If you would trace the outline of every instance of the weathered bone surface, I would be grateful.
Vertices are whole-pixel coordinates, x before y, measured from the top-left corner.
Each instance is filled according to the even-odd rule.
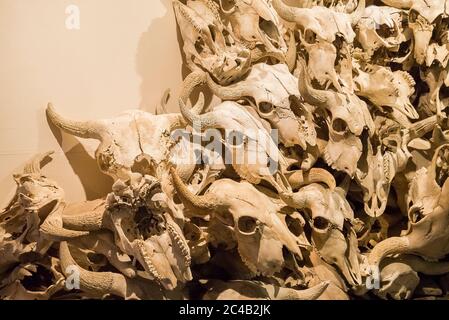
[[[436,283],[449,279],[449,122],[446,116],[449,99],[449,1],[443,0],[322,1],[246,0],[174,0],[173,5],[185,61],[191,72],[184,80],[179,98],[179,113],[166,113],[163,103],[155,114],[133,109],[111,119],[78,121],[61,116],[50,103],[46,112],[51,123],[68,134],[84,139],[91,138],[100,141],[95,156],[100,170],[115,179],[111,191],[102,198],[81,203],[66,203],[61,186],[43,174],[41,167],[49,152],[37,156],[25,165],[22,173],[13,175],[18,187],[12,201],[0,213],[0,299],[191,299],[413,299],[424,295],[419,289],[429,278]],[[204,91],[192,102],[194,89],[208,90],[223,101],[206,107]],[[70,278],[75,270],[79,276],[79,290],[72,291]],[[443,298],[449,298],[446,286],[442,286]]]

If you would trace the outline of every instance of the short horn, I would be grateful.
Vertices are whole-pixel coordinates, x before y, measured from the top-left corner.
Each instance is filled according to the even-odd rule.
[[[172,176],[173,180],[174,186],[178,194],[182,201],[190,206],[195,209],[199,210],[199,213],[205,215],[210,214],[221,206],[221,201],[217,197],[210,193],[201,196],[195,195],[190,191],[181,179],[176,172],[174,168],[170,168],[170,172]]]
[[[54,151],[50,151],[45,153],[39,154],[35,156],[24,166],[24,171],[23,169],[24,174],[33,174],[40,175],[41,173],[41,162],[46,158],[50,156],[54,153]]]
[[[101,297],[107,294],[112,294],[124,298],[127,296],[127,283],[126,278],[122,274],[109,272],[94,272],[83,269],[78,265],[71,255],[67,242],[64,241],[60,243],[59,250],[62,272],[67,277],[71,276],[75,269],[79,275],[79,285],[81,290],[97,297]]]
[[[72,135],[83,138],[92,138],[102,140],[103,126],[95,121],[76,121],[67,119],[58,114],[51,103],[49,103],[46,111],[48,116],[52,123],[62,130]]]
[[[380,262],[386,257],[390,255],[397,254],[407,253],[409,250],[409,239],[406,237],[392,237],[382,241],[376,245],[370,253],[368,257],[368,262],[370,266],[379,266]]]
[[[64,228],[61,220],[61,216],[65,206],[64,204],[61,204],[58,210],[48,216],[44,221],[39,228],[39,230],[43,236],[47,239],[54,241],[63,241],[72,239],[77,238],[88,235],[90,233],[87,231],[83,231],[69,230]]]
[[[336,188],[336,182],[334,176],[326,170],[321,168],[312,168],[310,171],[306,172],[299,170],[293,173],[288,179],[290,184],[293,189],[297,189],[305,185],[313,183],[323,183],[327,185],[332,190]]]
[[[64,228],[67,228],[72,230],[81,231],[96,231],[105,227],[103,222],[105,218],[106,214],[106,210],[101,211],[95,211],[77,215],[63,215],[62,218]]]
[[[297,290],[289,288],[280,288],[275,297],[272,297],[277,300],[315,300],[320,297],[325,290],[326,290],[330,283],[329,281],[325,281],[313,287],[303,290]]]

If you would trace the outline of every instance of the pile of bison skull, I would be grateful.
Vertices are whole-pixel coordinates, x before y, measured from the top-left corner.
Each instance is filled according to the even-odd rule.
[[[66,203],[64,192],[54,180],[43,175],[42,167],[52,153],[36,155],[15,178],[18,190],[8,206],[0,214],[0,298],[5,299],[333,299],[430,299],[449,297],[449,124],[445,111],[449,103],[449,0],[426,0],[174,0],[173,7],[182,42],[181,47],[190,73],[184,80],[179,98],[179,113],[130,111],[109,119],[82,121],[65,118],[50,103],[46,112],[51,123],[69,135],[100,141],[95,156],[100,170],[114,179],[112,190],[105,198],[81,203]],[[206,104],[205,94],[214,94],[220,103]]]

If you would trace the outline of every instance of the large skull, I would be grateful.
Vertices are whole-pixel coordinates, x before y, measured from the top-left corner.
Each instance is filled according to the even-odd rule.
[[[48,247],[41,235],[39,231],[39,226],[54,212],[63,207],[62,203],[64,196],[64,192],[54,181],[49,179],[42,174],[40,164],[51,152],[38,155],[25,165],[23,173],[14,175],[17,185],[16,194],[11,202],[5,209],[0,212],[0,253],[2,257],[0,264],[0,274],[15,264],[19,262],[22,256],[32,252],[44,254]]]
[[[418,0],[411,3],[409,14],[409,27],[412,29],[414,37],[414,56],[418,64],[423,64],[425,63],[427,51],[430,44],[435,26],[435,21],[440,17],[447,17],[449,14],[449,9],[447,9],[447,2],[443,0]]]
[[[389,107],[401,113],[411,119],[418,119],[419,115],[410,101],[410,98],[415,91],[415,82],[412,76],[405,71],[398,71],[392,72],[389,68],[378,66],[370,66],[366,72],[358,69],[358,76],[354,78],[356,86],[356,94],[367,98],[377,107],[382,109],[386,107]]]
[[[171,290],[177,287],[178,281],[183,283],[192,279],[190,268],[191,259],[188,245],[181,230],[167,211],[167,206],[164,200],[164,195],[161,191],[159,183],[149,176],[132,179],[129,185],[119,184],[114,184],[114,192],[108,196],[108,209],[107,214],[112,222],[112,228],[115,232],[117,246],[124,252],[138,260],[149,278],[157,281],[165,288]]]
[[[363,190],[364,196],[363,195],[365,213],[372,217],[378,217],[384,213],[386,207],[392,181],[396,173],[398,167],[397,160],[394,153],[387,151],[383,153],[381,145],[377,147],[375,153],[371,143],[368,138],[367,143],[367,151],[366,156],[359,161],[359,167],[356,174],[356,180]]]
[[[437,260],[442,258],[449,253],[449,227],[449,205],[448,201],[449,181],[446,177],[448,172],[448,155],[449,145],[445,144],[435,150],[435,154],[429,167],[424,167],[417,171],[411,183],[409,191],[408,215],[409,219],[409,228],[403,236],[399,237],[391,237],[381,242],[375,246],[369,257],[369,261],[370,265],[378,265],[385,256],[396,254],[411,253],[419,255],[427,259]]]
[[[62,215],[62,228],[67,231],[63,232],[54,227],[47,230],[51,234],[66,233],[71,230],[91,232],[109,228],[114,234],[115,243],[121,252],[135,259],[139,264],[135,269],[129,268],[129,264],[109,261],[128,277],[132,278],[138,276],[155,281],[166,289],[173,290],[181,283],[191,280],[190,264],[191,259],[188,245],[180,228],[171,216],[175,214],[167,201],[167,196],[162,192],[160,183],[153,177],[148,175],[144,176],[134,172],[128,181],[118,180],[113,186],[113,192],[108,195],[106,201],[96,202],[84,206],[85,211],[74,215]],[[66,237],[66,240],[76,241],[87,242],[76,235],[73,237]],[[107,257],[111,256],[111,250],[107,250]]]
[[[298,89],[297,80],[289,71],[286,65],[280,64],[272,66],[261,62],[253,67],[247,77],[235,84],[229,86],[223,87],[215,83],[209,78],[208,83],[214,94],[224,100],[237,100],[244,99],[254,107],[260,117],[268,121],[272,127],[278,130],[280,141],[286,146],[300,145],[304,150],[308,144],[313,146],[316,142],[316,134],[311,111],[308,107],[300,102],[300,97]]]
[[[340,91],[342,90],[337,73],[335,69],[335,65],[337,57],[337,49],[333,44],[320,39],[315,39],[314,35],[307,32],[303,38],[300,33],[301,43],[306,49],[308,56],[308,62],[307,66],[310,76],[318,82],[320,86],[328,88],[330,84]]]
[[[340,93],[331,91],[315,89],[312,84],[309,74],[306,70],[306,66],[304,60],[299,60],[300,70],[299,90],[304,99],[309,103],[325,109],[329,115],[330,121],[329,128],[335,133],[342,134],[350,132],[359,137],[366,127],[370,133],[374,131],[374,123],[366,103],[358,98],[355,94],[348,92]]]
[[[226,37],[226,30],[221,22],[216,4],[211,1],[190,1],[185,5],[178,1],[174,1],[173,5],[176,17],[184,43],[183,49],[186,57],[187,63],[191,71],[204,69],[211,73],[220,83],[227,84],[237,79],[247,72],[251,64],[250,51],[240,44],[233,43],[233,40]]]
[[[302,8],[290,7],[284,4],[283,0],[273,0],[273,6],[280,16],[284,19],[291,22],[295,22],[303,33],[310,30],[312,32],[319,38],[329,43],[335,42],[337,36],[343,37],[348,43],[352,43],[355,37],[355,34],[352,27],[354,25],[359,21],[365,9],[365,0],[361,0],[356,10],[350,14],[335,11],[326,7],[318,6],[311,8]]]
[[[227,137],[222,137],[221,131],[211,130],[205,131],[211,135],[205,140],[213,140],[212,144],[216,145],[218,140],[225,140],[224,146],[218,143],[217,147],[220,155],[224,154],[226,164],[231,164],[237,173],[243,178],[253,183],[257,184],[264,180],[270,183],[278,190],[283,190],[287,187],[286,180],[281,173],[281,169],[286,167],[286,162],[279,150],[275,141],[265,128],[260,120],[252,115],[247,109],[235,102],[229,101],[224,102],[214,107],[212,111],[201,115],[195,115],[180,99],[180,104],[181,112],[189,123],[201,131],[209,129],[221,129],[225,131]],[[232,137],[235,137],[239,141],[233,141]]]
[[[225,1],[220,0],[223,10],[229,17],[233,32],[237,40],[249,48],[252,49],[261,44],[265,52],[270,53],[278,53],[284,56],[287,51],[287,47],[283,37],[283,33],[282,26],[276,12],[268,1],[264,0],[235,0],[231,8],[226,8]]]
[[[312,229],[312,242],[321,257],[329,264],[336,266],[350,285],[355,287],[361,284],[361,278],[356,234],[353,228],[354,213],[346,199],[343,190],[340,188],[333,190],[326,188],[319,184],[314,183],[300,189],[298,192],[291,194],[284,194],[282,197],[288,205],[304,211],[310,221]]]
[[[324,117],[328,125],[329,137],[323,156],[328,164],[338,170],[342,170],[353,176],[362,151],[362,145],[360,141],[360,136],[366,127],[370,135],[374,130],[374,123],[365,102],[352,93],[346,91],[342,93],[331,91],[315,89],[312,85],[311,80],[306,69],[305,62],[299,59],[300,73],[299,90],[306,101],[319,107],[325,113]]]
[[[357,39],[366,53],[370,56],[372,56],[376,50],[383,47],[389,50],[395,51],[399,50],[400,43],[405,40],[402,30],[402,10],[384,6],[367,6],[362,17],[357,25]]]
[[[302,259],[300,247],[308,246],[304,243],[299,243],[298,238],[290,232],[287,226],[276,214],[281,209],[264,194],[247,182],[243,181],[239,183],[229,179],[222,179],[213,183],[205,195],[197,196],[191,193],[172,169],[173,180],[179,196],[185,204],[197,210],[211,215],[213,220],[217,220],[226,228],[231,228],[237,243],[237,248],[243,262],[253,273],[270,276],[282,269],[285,265],[283,248],[285,247],[293,260]]]
[[[64,118],[56,113],[53,107],[49,104],[47,114],[50,120],[59,128],[70,134],[83,138],[93,138],[100,141],[95,156],[100,170],[109,175],[116,181],[121,180],[125,182],[129,180],[133,173],[138,173],[142,175],[149,175],[157,178],[161,183],[163,190],[167,195],[171,195],[172,191],[168,182],[167,165],[171,155],[172,148],[179,142],[174,141],[171,135],[172,131],[178,128],[184,128],[187,124],[181,114],[177,113],[156,115],[138,110],[127,111],[115,118],[91,121],[75,121]],[[170,197],[167,202],[173,202]],[[192,73],[193,78],[197,73]]]
[[[143,174],[149,174],[161,178],[161,166],[169,157],[170,147],[174,144],[169,135],[173,129],[184,127],[186,123],[180,114],[171,114],[155,115],[138,110],[128,111],[113,119],[90,121],[75,121],[66,119],[57,114],[50,104],[47,109],[47,113],[51,121],[59,128],[70,134],[84,138],[92,138],[100,140],[100,144],[95,154],[99,167],[103,172],[116,179],[128,180],[133,171]]]

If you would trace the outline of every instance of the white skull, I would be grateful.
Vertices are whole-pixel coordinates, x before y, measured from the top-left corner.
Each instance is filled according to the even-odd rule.
[[[382,48],[382,47],[392,51],[398,51],[400,43],[402,43],[405,39],[402,28],[402,11],[394,8],[381,6],[367,6],[362,17],[357,25],[357,39],[366,53],[371,57],[377,49]]]
[[[358,257],[358,247],[356,234],[353,227],[354,215],[351,207],[347,201],[343,192],[340,188],[333,190],[326,188],[319,184],[313,183],[302,188],[296,193],[283,195],[283,199],[288,205],[303,211],[310,221],[312,229],[312,243],[317,250],[322,259],[329,264],[336,266],[350,285],[355,287],[361,284],[361,278],[360,267]]]
[[[302,260],[301,246],[303,247],[307,245],[299,242],[297,237],[291,233],[286,224],[277,215],[280,209],[279,205],[275,204],[268,196],[258,190],[251,184],[244,181],[238,182],[228,179],[221,179],[213,183],[204,196],[193,195],[186,187],[173,170],[172,171],[174,182],[179,196],[185,204],[205,214],[211,214],[211,219],[219,221],[226,230],[232,230],[237,244],[237,249],[243,262],[253,273],[270,276],[282,269],[285,265],[283,248],[285,247],[294,260]]]
[[[311,111],[308,107],[300,102],[300,97],[298,89],[297,79],[289,72],[288,67],[284,64],[270,65],[261,63],[254,66],[246,77],[237,83],[226,87],[220,86],[209,79],[208,83],[214,94],[224,100],[237,100],[244,99],[254,107],[260,117],[268,121],[272,127],[278,130],[280,141],[287,146],[300,145],[304,150],[307,144],[314,146],[316,142],[316,134]]]
[[[269,53],[279,53],[285,55],[287,51],[287,46],[283,38],[283,29],[276,12],[268,1],[264,0],[236,0],[230,9],[225,8],[224,1],[220,0],[222,6],[222,10],[228,15],[232,27],[233,33],[237,41],[252,49],[259,45],[263,46],[263,51]]]
[[[237,79],[247,72],[251,64],[250,51],[243,46],[226,39],[225,35],[226,31],[220,19],[214,2],[188,1],[188,6],[176,0],[173,4],[177,21],[184,43],[183,49],[189,67],[192,71],[204,69],[210,72],[220,83],[227,84]]]
[[[168,211],[164,195],[161,191],[159,183],[153,178],[149,176],[135,178],[124,183],[119,181],[114,184],[113,191],[108,197],[107,201],[108,205],[106,215],[111,222],[110,229],[114,231],[116,244],[123,252],[135,258],[144,269],[147,277],[155,280],[166,289],[172,290],[178,286],[178,282],[183,283],[192,279],[190,268],[191,261],[190,250],[181,230]]]

